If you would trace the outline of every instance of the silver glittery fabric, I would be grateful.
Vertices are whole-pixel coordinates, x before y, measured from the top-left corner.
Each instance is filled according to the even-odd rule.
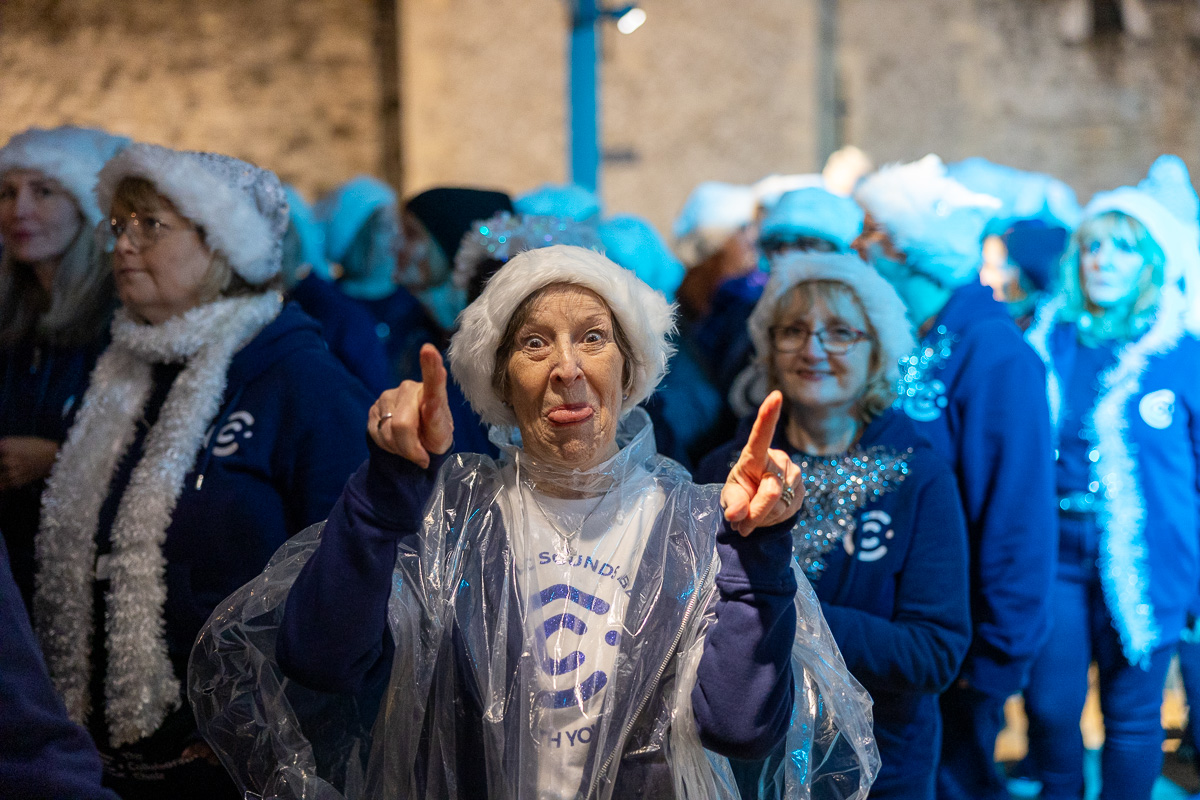
[[[289,223],[289,207],[284,187],[275,173],[233,157],[216,153],[192,151],[187,153],[205,170],[226,184],[246,194],[252,199],[259,211],[268,222],[275,242],[272,257],[275,263],[280,263],[282,255],[282,241]]]
[[[931,376],[945,364],[958,340],[945,326],[938,326],[935,331],[935,338],[928,343],[922,343],[914,353],[900,360],[901,377],[897,387],[897,398],[893,405],[915,421],[928,422],[940,418],[947,404],[946,387],[943,382]]]
[[[827,568],[825,556],[847,536],[852,538],[856,530],[858,512],[869,502],[897,489],[909,474],[908,459],[913,451],[907,449],[901,453],[880,446],[852,451],[844,455],[829,458],[797,453],[791,457],[800,468],[806,497],[792,532],[796,559],[810,581],[817,582]]]

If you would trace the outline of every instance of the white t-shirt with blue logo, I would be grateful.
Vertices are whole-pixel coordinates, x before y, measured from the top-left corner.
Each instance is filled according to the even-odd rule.
[[[512,543],[518,583],[527,605],[526,640],[539,667],[532,722],[538,733],[538,800],[571,800],[587,790],[580,785],[593,743],[606,689],[616,663],[627,605],[646,539],[665,501],[662,491],[647,477],[632,502],[629,483],[601,498],[566,499],[547,496],[524,486],[513,490],[514,506],[525,508],[524,536],[514,536]],[[569,541],[571,552],[567,554],[563,539]]]

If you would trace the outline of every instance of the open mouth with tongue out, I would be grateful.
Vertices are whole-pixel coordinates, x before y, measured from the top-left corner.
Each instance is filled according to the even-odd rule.
[[[569,425],[583,422],[591,418],[596,411],[587,403],[572,403],[570,404],[563,404],[550,409],[545,415],[555,425]]]

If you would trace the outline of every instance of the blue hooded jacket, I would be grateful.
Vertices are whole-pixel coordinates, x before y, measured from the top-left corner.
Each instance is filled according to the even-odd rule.
[[[217,605],[237,588],[256,576],[285,539],[328,516],[346,481],[367,455],[364,432],[371,395],[329,352],[321,338],[318,325],[294,304],[287,304],[276,319],[232,357],[220,410],[184,484],[166,533],[163,549],[166,561],[165,623],[168,653],[181,682],[186,682],[187,661],[197,633]],[[97,554],[109,553],[111,532],[121,498],[143,453],[146,435],[157,420],[167,393],[183,365],[167,364],[153,367],[153,388],[131,446],[119,464],[100,514],[97,536]],[[93,662],[105,660],[104,613],[98,613]],[[92,697],[103,697],[103,669],[94,664]],[[97,601],[103,604],[108,582],[97,581]],[[169,724],[142,742],[149,748]],[[194,731],[194,720],[184,730]]]
[[[1001,304],[993,299],[990,288],[971,283],[954,291],[908,362],[902,364],[901,395],[897,403],[950,466],[957,477],[966,516],[971,567],[971,599],[974,639],[961,674],[975,689],[1002,698],[1023,688],[1032,662],[1048,632],[1050,599],[1057,549],[1057,513],[1052,439],[1045,390],[1045,369]]]
[[[931,800],[942,725],[936,696],[956,677],[971,636],[965,525],[954,475],[903,414],[891,408],[867,425],[858,445],[861,449],[883,448],[882,461],[901,457],[909,470],[897,487],[867,501],[855,514],[856,525],[852,540],[835,545],[825,556],[826,567],[814,585],[826,619],[851,673],[865,686],[874,701],[874,729],[883,763],[870,797]],[[707,455],[696,474],[699,482],[723,482],[748,437],[751,420],[745,420],[736,438]],[[773,446],[796,455],[780,424]]]

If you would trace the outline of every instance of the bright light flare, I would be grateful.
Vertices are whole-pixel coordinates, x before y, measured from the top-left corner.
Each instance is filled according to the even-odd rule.
[[[645,11],[640,8],[634,7],[621,16],[617,21],[616,26],[619,32],[623,34],[631,34],[639,28],[645,23],[647,16]]]

